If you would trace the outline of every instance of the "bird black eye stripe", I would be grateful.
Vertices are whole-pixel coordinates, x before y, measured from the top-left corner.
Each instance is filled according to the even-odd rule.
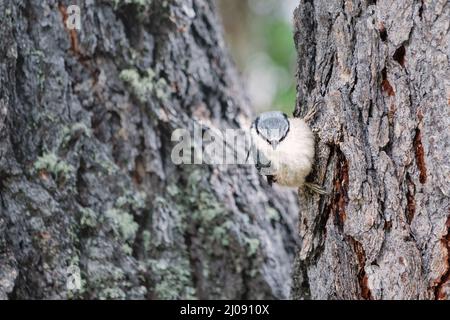
[[[283,113],[284,116],[287,122],[287,130],[283,137],[280,140],[280,142],[284,140],[285,140],[285,139],[287,136],[290,130],[290,124],[289,119],[287,115],[288,114]]]
[[[290,130],[290,124],[288,124],[288,127],[286,132],[283,137],[279,140],[280,142],[284,140],[285,140],[285,139],[287,136]]]
[[[261,118],[257,117],[254,123],[255,128],[258,135],[260,135],[259,128],[258,130],[259,119]]]

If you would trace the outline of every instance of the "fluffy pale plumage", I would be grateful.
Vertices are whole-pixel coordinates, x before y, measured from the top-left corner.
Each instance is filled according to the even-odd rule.
[[[273,178],[276,183],[282,185],[292,187],[301,187],[305,182],[305,178],[310,172],[312,168],[314,157],[314,137],[312,132],[303,119],[295,118],[289,118],[289,131],[285,138],[281,141],[275,149],[262,137],[257,132],[255,126],[252,126],[251,133],[253,143],[257,150],[263,154],[270,162],[271,166],[267,170]]]

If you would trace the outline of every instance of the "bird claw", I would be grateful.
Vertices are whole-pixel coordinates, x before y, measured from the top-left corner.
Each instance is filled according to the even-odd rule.
[[[322,100],[315,102],[313,106],[308,112],[303,119],[305,122],[309,122],[315,115],[317,113],[318,109],[317,107],[321,104],[322,104],[325,102]]]
[[[319,185],[314,183],[306,182],[303,184],[308,188],[315,193],[316,193],[320,195],[328,195],[329,193],[326,189]]]

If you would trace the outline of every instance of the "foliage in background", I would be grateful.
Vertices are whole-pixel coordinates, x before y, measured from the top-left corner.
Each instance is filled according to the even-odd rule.
[[[296,93],[295,82],[295,51],[293,39],[292,13],[297,1],[293,0],[286,0],[281,2],[273,0],[220,0],[219,2],[225,27],[226,38],[234,59],[241,73],[251,99],[254,109],[258,112],[268,110],[282,110],[288,114],[292,114],[295,104]]]

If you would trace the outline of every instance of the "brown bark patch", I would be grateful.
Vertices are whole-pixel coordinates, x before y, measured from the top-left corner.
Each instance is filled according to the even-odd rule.
[[[379,31],[381,40],[384,42],[387,40],[388,35],[386,29],[384,25],[384,23],[380,22],[379,27]]]
[[[71,49],[75,54],[80,55],[81,55],[78,48],[78,36],[76,30],[77,29],[68,29],[67,26],[67,22],[68,16],[67,9],[62,3],[58,3],[58,8],[62,17],[63,24],[65,29],[68,33],[70,38],[71,48]]]
[[[425,158],[424,148],[422,142],[421,132],[420,129],[417,129],[416,134],[414,140],[414,146],[416,158],[417,165],[419,170],[419,180],[421,184],[425,184],[427,179],[427,171],[426,167]]]
[[[388,112],[388,119],[390,124],[392,125],[393,123],[396,110],[397,110],[395,105],[393,104],[391,104]]]
[[[399,63],[402,67],[404,67],[405,59],[406,50],[404,46],[402,45],[396,50],[393,56],[393,59]]]
[[[385,221],[384,226],[384,230],[389,231],[392,229],[392,221]]]
[[[135,184],[136,185],[140,185],[142,184],[146,174],[146,172],[144,160],[141,155],[135,158],[135,169],[132,176],[133,177],[133,181]]]
[[[382,79],[381,86],[383,91],[387,93],[388,96],[395,96],[395,92],[393,88],[387,78],[387,71],[385,67],[382,71]]]
[[[349,184],[348,162],[347,160],[340,150],[338,150],[337,153],[336,173],[333,184],[334,186],[334,195],[331,207],[332,211],[334,214],[334,222],[342,229],[346,219],[346,206],[348,202],[348,182]]]
[[[75,56],[80,64],[84,66],[88,70],[91,75],[93,79],[93,84],[96,84],[98,80],[99,70],[88,61],[92,59],[83,53],[80,48],[78,40],[78,35],[76,29],[67,29],[67,21],[68,17],[67,8],[61,3],[58,4],[58,9],[62,17],[62,21],[65,29],[69,36],[71,46],[70,50]]]
[[[368,277],[365,271],[366,257],[365,251],[362,244],[352,237],[348,236],[349,241],[351,245],[352,245],[358,261],[358,281],[361,291],[361,297],[366,300],[372,300],[373,298],[370,289],[368,285]]]
[[[441,277],[436,283],[434,287],[434,291],[435,299],[438,300],[447,300],[448,298],[445,292],[445,289],[446,285],[450,280],[450,216],[449,216],[446,222],[447,233],[446,234],[441,240],[442,245],[446,248],[447,251],[446,270]]]
[[[411,223],[415,215],[416,206],[415,195],[415,186],[410,177],[408,175],[407,180],[407,195],[406,193],[407,200],[406,217],[408,224],[412,224]]]

